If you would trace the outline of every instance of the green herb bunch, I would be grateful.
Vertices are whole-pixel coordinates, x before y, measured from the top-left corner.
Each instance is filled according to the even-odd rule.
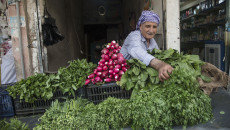
[[[18,95],[20,100],[24,99],[26,103],[27,102],[32,103],[38,99],[39,98],[45,99],[49,99],[53,96],[53,92],[57,89],[56,88],[51,86],[48,81],[49,76],[48,76],[44,74],[36,74],[32,76],[31,76],[26,79],[23,79],[18,82],[14,85],[13,86],[9,86],[6,90],[10,93],[9,94],[15,99]]]
[[[64,103],[65,104],[60,103],[57,101],[53,103],[51,108],[47,110],[45,114],[38,120],[40,120],[40,124],[38,124],[36,128],[33,129],[37,130],[64,129],[99,129],[97,130],[106,129],[116,129],[124,127],[130,124],[131,114],[129,109],[127,109],[127,106],[131,107],[129,101],[130,100],[111,98],[113,97],[110,97],[102,103],[97,105],[79,98],[76,100],[70,100]]]
[[[85,82],[86,78],[89,74],[93,72],[93,69],[95,69],[96,65],[92,63],[88,63],[86,59],[81,59],[83,60],[76,59],[78,60],[71,61],[69,62],[69,66],[67,67],[63,67],[59,68],[58,72],[56,76],[52,81],[54,85],[59,87],[59,89],[64,93],[62,94],[68,93],[70,96],[72,93],[73,97],[75,95],[74,92],[75,91],[79,88],[83,86]]]
[[[30,130],[28,126],[29,125],[27,125],[24,123],[23,123],[19,120],[15,118],[11,118],[9,121],[9,122],[5,120],[0,120],[0,130]]]
[[[134,59],[128,60],[127,63],[131,66],[122,77],[120,82],[118,82],[119,85],[127,90],[133,90],[131,99],[140,103],[143,102],[143,104],[139,105],[145,107],[149,105],[144,105],[144,103],[153,103],[160,100],[166,104],[162,106],[157,105],[153,105],[150,107],[157,107],[152,112],[166,108],[169,113],[167,115],[164,119],[172,119],[173,124],[173,125],[185,125],[183,126],[198,124],[196,123],[206,122],[212,118],[210,98],[206,95],[200,90],[199,85],[197,81],[197,77],[201,77],[203,79],[208,77],[201,75],[201,65],[203,65],[203,62],[199,60],[199,57],[195,55],[186,55],[180,54],[175,50],[171,49],[164,51],[155,49],[149,53],[153,55],[157,58],[173,66],[175,71],[170,75],[170,79],[163,82],[159,82],[158,73],[155,69],[147,66],[138,60]],[[138,94],[145,92],[148,93],[149,91],[155,94],[148,96],[150,95],[146,94],[145,98],[142,93],[142,98],[139,98]],[[148,123],[139,123],[141,118],[138,116],[138,123],[140,128],[146,128],[145,125]],[[161,123],[152,123],[148,128],[156,128]],[[143,110],[137,110],[135,115],[142,115]],[[165,126],[171,126],[172,124],[168,123],[165,123]],[[133,103],[133,107],[138,104]],[[163,117],[159,111],[157,115],[161,115]],[[151,114],[146,111],[148,116]],[[148,122],[152,122],[150,118]],[[153,115],[153,120],[156,120]]]
[[[57,74],[52,74],[48,75],[44,74],[36,74],[31,76],[26,79],[23,79],[18,82],[14,85],[10,86],[6,89],[9,93],[14,99],[18,96],[19,96],[20,100],[25,100],[25,102],[27,102],[32,103],[38,99],[43,99],[45,100],[53,98],[53,94],[56,90],[60,90],[64,93],[63,94],[67,93],[71,95],[75,96],[75,92],[76,90],[84,85],[86,77],[91,73],[92,73],[94,68],[97,66],[92,63],[88,63],[85,59],[79,60],[79,59],[72,61],[71,61],[69,66],[67,67],[60,67]]]

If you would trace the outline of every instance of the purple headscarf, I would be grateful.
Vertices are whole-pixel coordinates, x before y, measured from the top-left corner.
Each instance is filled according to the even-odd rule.
[[[142,11],[142,13],[138,21],[136,26],[136,30],[139,30],[141,24],[145,22],[152,22],[157,23],[158,26],[160,22],[160,16],[159,18],[158,14],[154,13],[155,12],[144,10],[146,11]]]

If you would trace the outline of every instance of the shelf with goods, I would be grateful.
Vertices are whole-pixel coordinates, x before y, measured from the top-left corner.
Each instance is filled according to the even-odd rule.
[[[205,1],[200,3],[192,7],[187,10],[181,11],[181,19],[180,17],[181,22],[185,22],[189,20],[193,17],[205,16],[212,12],[222,9],[226,7],[226,1],[224,0],[218,0],[221,2],[216,3],[214,0],[214,3],[210,3],[208,2],[213,0],[207,0]]]
[[[224,0],[206,0],[202,2],[193,6],[186,10],[182,11],[181,12],[181,18],[180,22],[181,32],[181,51],[187,54],[192,54],[199,55],[201,60],[206,61],[212,63],[212,61],[208,60],[211,55],[212,59],[217,58],[213,55],[217,55],[218,52],[218,61],[222,61],[223,56],[222,55],[224,52],[223,45],[224,47],[224,35],[226,19],[226,1]],[[215,65],[220,67],[219,68],[223,70],[223,64],[222,62],[218,63],[214,63],[214,60],[213,62],[214,66]],[[216,51],[211,54],[212,50]]]
[[[222,40],[224,39],[224,35],[226,11],[226,1],[222,0],[207,0],[195,5],[187,10],[183,11],[181,11],[181,19],[180,23],[181,29],[181,42],[203,40]]]

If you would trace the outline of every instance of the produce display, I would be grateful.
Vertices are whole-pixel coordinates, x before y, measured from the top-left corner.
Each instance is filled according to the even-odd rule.
[[[50,80],[54,86],[58,86],[59,89],[64,93],[68,93],[73,95],[74,97],[74,90],[75,92],[78,88],[83,87],[84,84],[87,76],[88,75],[93,72],[93,70],[96,66],[96,65],[92,63],[88,63],[86,59],[78,60],[80,59],[69,62],[69,66],[67,67],[63,67],[59,68],[57,75],[52,79]]]
[[[23,79],[18,82],[14,85],[12,86],[8,86],[6,90],[8,91],[10,96],[12,96],[15,100],[19,95],[19,99],[22,100],[24,99],[26,103],[27,102],[32,103],[38,99],[38,98],[45,99],[50,99],[53,95],[53,93],[56,89],[56,87],[50,85],[52,84],[49,81],[49,76],[48,76],[44,74],[36,74],[32,76],[31,76],[26,79]]]
[[[7,121],[4,119],[5,120],[0,120],[0,130],[30,130],[28,126],[29,125],[27,125],[24,123],[23,123],[19,120],[15,118],[10,119],[9,121]]]
[[[121,77],[126,71],[128,66],[127,65],[126,61],[121,53],[119,53],[121,48],[121,46],[119,46],[119,44],[114,41],[110,42],[112,43],[107,44],[105,48],[101,51],[102,55],[101,54],[102,59],[98,62],[98,65],[96,69],[94,69],[94,72],[87,77],[89,79],[86,79],[85,84],[86,85],[90,83],[94,83],[92,84],[98,83],[96,84],[100,83],[116,81],[120,81]]]
[[[120,86],[128,90],[132,89],[133,91],[130,99],[117,99],[111,97],[96,105],[87,101],[81,99],[75,100],[71,100],[63,104],[56,102],[53,105],[40,119],[40,124],[35,128],[36,130],[45,129],[99,129],[97,130],[106,129],[119,129],[129,127],[133,129],[149,129],[153,130],[164,129],[170,129],[174,126],[183,125],[185,127],[189,125],[194,125],[200,123],[204,123],[210,120],[212,116],[211,100],[208,95],[204,94],[200,89],[197,80],[198,76],[208,81],[208,77],[201,75],[201,66],[203,62],[199,60],[199,57],[194,55],[183,55],[172,49],[162,51],[154,49],[150,54],[154,55],[157,58],[173,66],[174,70],[170,76],[170,79],[163,82],[159,81],[158,72],[152,68],[148,67],[137,59],[128,60],[127,62],[130,67],[123,75],[120,81],[117,82]]]
[[[23,79],[18,82],[14,85],[10,86],[6,89],[9,93],[14,99],[18,96],[19,96],[20,100],[25,100],[25,102],[33,103],[35,101],[40,98],[45,100],[49,99],[53,97],[53,94],[57,89],[62,91],[64,95],[66,92],[67,94],[75,96],[74,91],[83,86],[85,82],[86,76],[93,72],[93,70],[96,66],[95,64],[89,63],[85,59],[79,60],[80,59],[69,62],[69,67],[60,67],[57,74],[52,74],[48,75],[44,74],[36,74],[27,78],[28,79]]]

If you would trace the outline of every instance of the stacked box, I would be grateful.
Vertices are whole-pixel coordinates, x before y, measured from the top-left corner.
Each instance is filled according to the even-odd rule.
[[[74,96],[71,95],[71,96],[66,93],[67,94],[63,94],[61,91],[57,90],[53,95],[53,97],[51,99],[47,100],[39,99],[37,100],[33,103],[28,103],[23,100],[20,101],[19,97],[17,97],[14,101],[15,114],[18,116],[23,116],[39,114],[43,114],[51,105],[53,101],[58,100],[59,102],[63,102],[66,101],[67,97],[69,99],[73,99],[74,97]],[[76,91],[75,91],[75,98],[79,97],[83,97],[85,96],[83,88],[80,88]]]
[[[9,93],[4,89],[8,88],[6,87],[9,86],[13,85],[13,83],[11,84],[2,84],[0,88],[0,118],[10,117],[15,115],[14,111],[13,104],[11,96],[9,96]]]
[[[127,91],[123,89],[115,83],[106,83],[100,86],[91,84],[87,86],[86,87],[86,92],[88,100],[92,101],[93,103],[97,104],[101,102],[107,98],[110,97],[114,97],[122,99],[129,99],[131,96],[132,91]]]

